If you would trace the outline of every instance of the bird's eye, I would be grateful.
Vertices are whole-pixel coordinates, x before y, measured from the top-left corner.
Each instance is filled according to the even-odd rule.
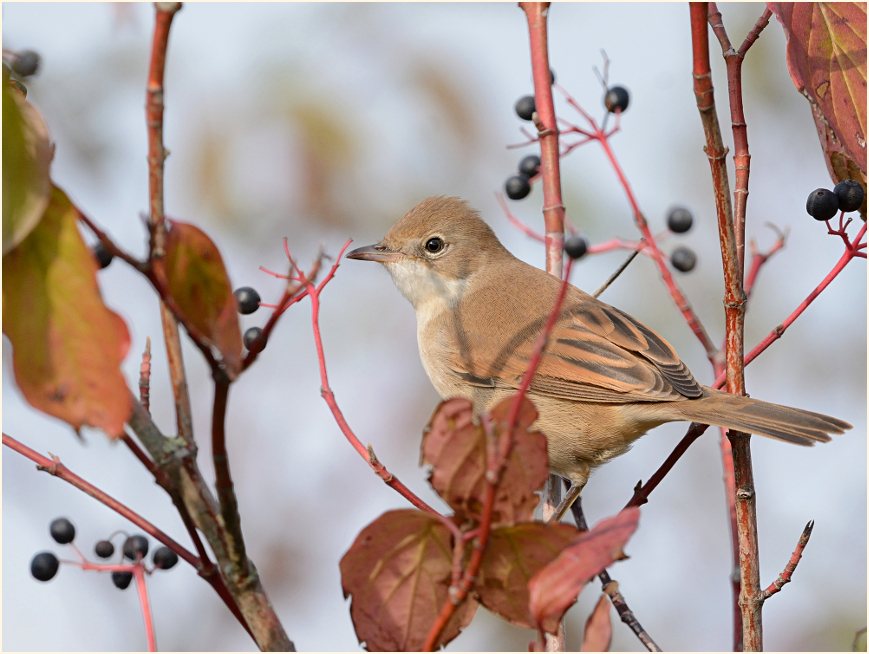
[[[444,246],[444,241],[439,237],[433,237],[428,240],[425,244],[425,249],[430,253],[437,253],[443,250]]]

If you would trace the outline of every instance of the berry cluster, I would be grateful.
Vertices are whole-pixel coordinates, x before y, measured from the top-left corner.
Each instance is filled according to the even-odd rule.
[[[806,204],[806,212],[818,221],[827,221],[831,219],[840,211],[847,213],[858,210],[863,203],[865,195],[863,188],[856,180],[848,179],[837,184],[832,191],[824,188],[819,188],[809,194]]]
[[[31,573],[34,578],[43,582],[51,580],[58,572],[60,561],[54,553],[46,551],[35,555],[31,562]],[[69,519],[61,517],[50,522],[50,535],[59,544],[65,545],[69,544],[82,561],[82,565],[87,562],[73,544],[76,533],[75,527]],[[141,565],[149,550],[149,542],[145,536],[137,534],[126,538],[122,547],[123,558],[130,560],[135,565]],[[163,546],[154,551],[152,558],[153,568],[145,571],[149,573],[159,569],[168,570],[178,563],[178,555],[168,547]],[[111,576],[115,586],[123,590],[129,586],[133,577],[133,565],[129,565],[130,570],[113,570]],[[110,539],[97,541],[93,550],[99,559],[109,559],[115,554],[115,548]],[[88,564],[90,568],[100,569],[100,565]]]
[[[690,230],[693,224],[693,216],[689,209],[681,206],[675,206],[670,209],[667,216],[667,224],[670,231],[676,234],[680,234],[685,233]],[[683,246],[679,246],[672,252],[670,260],[673,267],[680,272],[689,272],[695,268],[697,260],[696,254],[690,248]]]
[[[238,306],[238,312],[243,315],[248,315],[254,313],[260,306],[261,298],[257,291],[251,287],[240,287],[234,293],[235,298]],[[263,330],[259,327],[251,327],[244,332],[243,337],[244,346],[251,352],[259,352],[263,350],[266,344],[263,339]]]

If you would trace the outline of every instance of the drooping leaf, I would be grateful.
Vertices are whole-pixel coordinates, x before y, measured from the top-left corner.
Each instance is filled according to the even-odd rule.
[[[810,102],[831,176],[837,182],[843,180],[843,171],[847,171],[849,159],[863,174],[848,176],[866,184],[866,99],[867,95],[866,72],[866,48],[867,26],[866,3],[843,2],[839,3],[767,3],[782,25],[787,37],[787,62],[789,71],[796,87]],[[846,159],[837,163],[835,158]]]
[[[456,511],[457,515],[480,519],[487,486],[486,477],[489,447],[488,438],[483,427],[474,423],[471,403],[465,399],[453,398],[440,404],[424,434],[422,446],[423,460],[434,466],[428,480],[441,497]],[[545,436],[537,432],[529,432],[528,427],[537,419],[537,413],[530,401],[524,398],[513,435],[513,446],[496,491],[492,524],[496,526],[517,524],[530,521],[540,498],[534,493],[544,485],[548,475],[548,464]],[[494,440],[506,429],[506,419],[512,397],[504,400],[491,411],[491,421]]]
[[[172,225],[167,234],[165,250],[165,266],[168,290],[186,319],[201,333],[220,354],[230,379],[234,379],[240,371],[242,343],[236,304],[231,284],[219,251],[211,239],[196,226],[178,221],[167,221]]]
[[[581,650],[583,652],[605,652],[609,651],[612,639],[612,625],[610,615],[611,604],[608,596],[603,594],[586,622]]]
[[[555,633],[564,614],[575,601],[585,584],[613,562],[625,558],[622,548],[638,526],[639,509],[632,507],[600,522],[589,531],[582,534],[553,561],[534,576],[529,583],[530,609],[537,627],[549,633]]]
[[[129,392],[119,367],[129,348],[129,334],[123,320],[103,305],[96,278],[97,265],[92,253],[83,241],[76,225],[77,212],[64,193],[54,187],[45,213],[25,239],[3,258],[3,331],[13,344],[13,363],[15,378],[26,400],[36,408],[69,423],[76,429],[84,425],[100,428],[112,437],[120,436],[131,409]]]
[[[49,170],[52,154],[47,127],[38,111],[17,92],[9,87],[8,74],[4,72],[2,90],[2,113],[3,133],[2,154],[3,174],[2,234],[4,255],[23,240],[36,225],[44,213],[49,201],[50,189]]]
[[[447,599],[452,570],[452,540],[450,531],[435,517],[414,509],[389,511],[364,528],[340,562],[344,597],[352,596],[351,615],[358,639],[370,651],[420,651],[435,620]],[[469,597],[455,612],[442,633],[439,646],[453,640],[474,616],[478,602]]]
[[[497,528],[492,532],[483,560],[475,589],[480,601],[487,609],[520,627],[535,629],[535,622],[529,611],[528,581],[541,569],[553,561],[579,534],[576,528],[565,523],[549,524],[538,522],[529,522],[513,526]]]

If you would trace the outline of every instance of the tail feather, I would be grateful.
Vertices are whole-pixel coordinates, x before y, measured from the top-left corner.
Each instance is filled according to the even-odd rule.
[[[840,434],[853,427],[849,423],[832,417],[800,409],[773,404],[751,398],[733,395],[712,389],[705,389],[704,397],[694,400],[688,400],[677,403],[683,418],[697,422],[772,438],[810,447],[816,442],[827,442],[831,440],[830,434]]]

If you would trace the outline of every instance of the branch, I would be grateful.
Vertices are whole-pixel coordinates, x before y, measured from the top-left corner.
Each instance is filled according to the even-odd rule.
[[[811,520],[806,526],[803,531],[796,547],[791,557],[784,570],[771,585],[764,590],[762,594],[762,600],[765,601],[771,596],[781,591],[782,587],[791,581],[791,577],[797,566],[811,535],[815,521]]]
[[[212,456],[215,473],[215,487],[225,530],[225,541],[229,558],[233,565],[240,567],[244,576],[251,574],[241,527],[237,500],[234,491],[225,444],[225,419],[229,388],[229,382],[224,380],[215,380],[215,391],[212,415]]]

